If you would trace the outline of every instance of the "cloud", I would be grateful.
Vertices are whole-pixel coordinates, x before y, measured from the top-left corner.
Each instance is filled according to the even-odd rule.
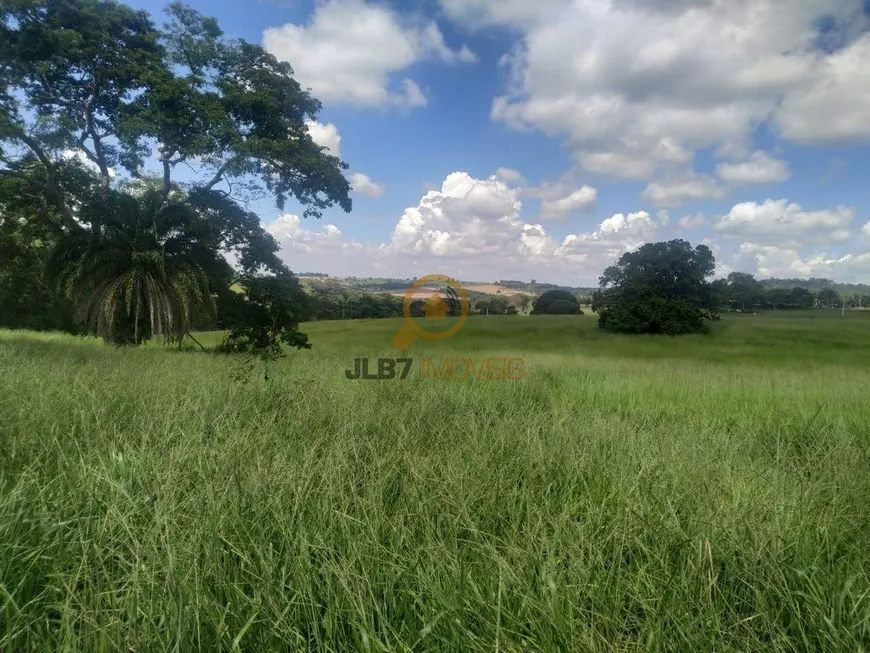
[[[386,189],[385,185],[373,182],[370,177],[362,173],[355,172],[350,175],[350,182],[353,191],[367,196],[373,198],[379,198],[385,193]]]
[[[464,63],[475,63],[479,61],[478,56],[465,45],[463,44],[458,52],[456,57],[457,61]]]
[[[814,76],[808,78],[799,89],[785,97],[776,118],[784,138],[803,144],[850,144],[856,141],[870,142],[870,126],[866,117],[870,111],[870,33],[864,36],[840,51],[819,59]]]
[[[399,219],[393,231],[390,247],[395,251],[407,254],[427,254],[441,257],[478,256],[482,258],[512,250],[514,254],[520,252],[511,246],[520,243],[524,225],[517,219],[521,206],[515,192],[498,180],[476,180],[466,173],[457,172],[446,176],[440,190],[428,192],[416,207],[408,207]]]
[[[395,106],[406,109],[425,106],[426,99],[418,85],[412,79],[404,78],[395,83],[392,76],[423,60],[436,60],[451,64],[476,62],[476,56],[466,45],[454,50],[447,45],[436,23],[418,18],[401,16],[385,5],[367,3],[362,0],[329,0],[317,4],[308,25],[287,24],[266,29],[263,34],[263,47],[279,59],[290,63],[301,86],[310,88],[320,101],[378,107]]]
[[[546,200],[542,201],[539,213],[540,219],[559,219],[564,218],[577,211],[587,209],[595,204],[597,197],[597,190],[589,186],[583,186],[583,187],[570,193],[566,196],[555,200]]]
[[[475,28],[497,25],[507,25],[513,27],[527,27],[530,23],[544,20],[557,14],[570,6],[571,0],[538,0],[533,2],[529,0],[441,0],[441,5],[447,15],[466,27]]]
[[[353,245],[343,242],[341,231],[334,224],[326,224],[322,230],[316,232],[304,229],[299,216],[294,214],[286,214],[281,216],[267,226],[267,230],[278,239],[284,250],[293,253],[304,253],[321,255],[326,253],[339,251]]]
[[[312,138],[317,144],[328,148],[331,154],[337,157],[341,158],[340,147],[341,137],[337,128],[333,123],[322,123],[312,120],[310,120],[305,123]]]
[[[706,226],[708,222],[704,215],[700,214],[690,214],[682,217],[678,222],[679,227],[686,229],[694,229],[702,226]]]
[[[867,255],[856,257],[848,254],[835,258],[823,253],[813,254],[802,258],[798,249],[793,248],[761,245],[745,241],[740,247],[740,253],[754,260],[758,275],[763,278],[770,277],[790,278],[795,277],[821,277],[842,276],[852,266],[866,264]]]
[[[668,223],[668,215],[664,212],[660,212],[656,221],[645,210],[626,215],[616,214],[606,219],[593,231],[588,233],[568,235],[556,251],[556,255],[570,260],[582,262],[590,261],[590,256],[594,253],[606,252],[609,259],[616,260],[623,252],[635,249],[657,234],[660,229]]]
[[[755,151],[747,161],[736,163],[721,163],[716,166],[716,174],[723,181],[729,184],[736,185],[773,183],[787,180],[790,175],[788,165],[783,161],[771,157],[762,151]]]
[[[374,274],[405,277],[409,274],[445,273],[468,279],[488,279],[496,275],[524,278],[570,274],[575,283],[595,284],[599,273],[623,253],[656,236],[669,220],[663,211],[654,217],[643,211],[609,216],[589,231],[571,234],[560,240],[548,234],[542,225],[520,219],[522,207],[518,191],[494,176],[479,180],[464,172],[453,172],[446,177],[439,188],[428,191],[415,206],[407,207],[398,218],[387,242],[364,244],[345,240],[338,229],[329,224],[321,231],[306,231],[296,215],[283,216],[266,227],[282,244],[282,255],[293,269],[320,269],[329,264],[328,272],[351,275]]]
[[[870,113],[870,34],[861,34],[870,23],[860,0],[803,1],[799,0],[750,0],[689,2],[684,0],[590,0],[525,2],[521,0],[441,0],[442,8],[459,23],[470,26],[505,25],[522,32],[521,42],[501,60],[509,78],[503,93],[493,100],[490,117],[518,130],[536,130],[561,139],[584,171],[652,182],[647,194],[664,205],[696,198],[721,197],[714,180],[660,181],[655,176],[678,179],[691,173],[695,152],[705,148],[738,162],[723,165],[721,179],[730,184],[744,183],[755,166],[771,179],[783,178],[784,164],[754,153],[753,137],[759,125],[769,125],[793,142],[831,143],[870,138],[870,122],[862,117]]]
[[[554,181],[545,181],[537,186],[528,186],[518,189],[519,197],[541,199],[541,204],[538,216],[542,220],[562,219],[576,212],[591,209],[595,205],[598,195],[598,190],[590,185],[581,183],[576,169],[571,169]]]
[[[726,216],[706,219],[701,215],[686,215],[674,224],[666,211],[616,213],[559,238],[541,224],[522,219],[521,189],[513,188],[495,176],[480,180],[458,170],[448,175],[439,186],[425,193],[416,205],[407,207],[396,219],[389,237],[383,242],[361,243],[347,237],[334,225],[308,227],[297,215],[284,215],[266,227],[280,241],[282,256],[293,269],[319,271],[338,275],[403,277],[440,273],[471,280],[494,280],[499,278],[542,279],[573,285],[595,286],[602,271],[625,253],[644,244],[683,236],[678,230],[713,225],[712,231],[697,237],[715,253],[719,278],[736,269],[764,276],[795,277],[824,276],[841,280],[866,280],[870,270],[870,251],[844,251],[839,242],[855,220],[851,208],[841,207],[810,212],[784,199],[736,204]],[[552,191],[558,181],[544,187]],[[868,242],[857,240],[865,248]]]
[[[61,153],[61,157],[66,161],[75,161],[94,172],[99,173],[99,166],[80,150],[65,150]],[[114,168],[109,167],[108,172],[110,178],[114,179],[116,175]]]
[[[767,199],[763,203],[745,202],[734,205],[729,213],[719,218],[714,224],[714,229],[722,234],[755,240],[761,243],[769,243],[796,249],[807,243],[815,244],[845,242],[851,237],[851,231],[855,218],[855,213],[852,208],[845,206],[814,211],[804,211],[801,206],[785,199]]]
[[[650,182],[642,193],[642,198],[650,202],[657,207],[675,207],[688,200],[720,199],[726,196],[726,189],[718,184],[716,180],[709,176],[689,173],[661,181]]]
[[[401,87],[401,92],[391,98],[391,103],[401,110],[407,110],[419,107],[424,107],[428,105],[428,99],[418,85],[412,80],[407,78],[402,80]]]
[[[342,137],[337,127],[331,123],[321,123],[310,119],[306,125],[313,140],[319,145],[326,147],[333,156],[341,157],[340,148]],[[353,191],[374,198],[380,197],[387,191],[385,185],[375,182],[366,174],[359,172],[353,172],[348,176]]]
[[[508,184],[521,184],[525,182],[523,175],[517,171],[513,169],[502,167],[498,167],[494,176],[498,179]]]

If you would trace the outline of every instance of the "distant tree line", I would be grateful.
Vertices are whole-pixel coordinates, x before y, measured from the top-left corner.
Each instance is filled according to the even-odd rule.
[[[830,285],[812,284],[816,290],[800,285],[786,286],[782,280],[771,280],[759,281],[751,274],[739,272],[731,272],[727,278],[714,281],[711,286],[718,305],[733,310],[747,311],[768,310],[797,310],[817,308],[870,308],[870,287],[866,287],[869,293],[853,292],[849,293],[839,292]],[[823,282],[827,280],[812,280]]]
[[[404,279],[398,279],[378,278],[372,279],[368,278],[360,279],[353,277],[341,280],[346,284],[364,291],[375,292],[403,291],[416,281],[416,277]]]
[[[808,279],[791,278],[785,279],[773,278],[765,279],[758,281],[766,288],[782,288],[789,289],[795,287],[801,287],[816,293],[826,289],[831,289],[841,295],[850,296],[858,295],[861,296],[870,296],[870,285],[864,284],[854,284],[840,283],[829,279],[812,277]]]
[[[364,319],[402,317],[404,296],[383,292],[368,292],[335,280],[310,280],[307,285],[306,291],[310,298],[311,314],[314,320]],[[466,291],[469,301],[469,315],[509,315],[527,311],[532,302],[532,296],[520,293],[509,295],[483,293],[472,291]],[[452,296],[448,289],[439,293],[447,303],[449,308],[448,315],[457,317],[460,313],[461,305],[458,296]],[[412,318],[424,317],[423,309],[426,299],[416,298],[410,302],[410,311]],[[407,280],[398,290],[406,290],[409,284]]]
[[[720,308],[735,310],[776,310],[841,307],[844,299],[848,308],[870,308],[870,285],[860,284],[843,284],[822,278],[799,279],[770,279],[756,280],[752,274],[733,272],[728,277],[710,283]],[[518,300],[519,296],[543,295],[551,291],[566,291],[578,300],[580,305],[591,305],[596,289],[537,282],[534,278],[529,281],[502,279],[495,282],[498,286],[519,292],[505,295],[508,300],[507,305],[499,298],[503,293],[492,295],[467,291],[474,298],[471,313],[490,314],[507,314],[511,312],[510,306],[514,306],[519,313],[527,312],[531,305]],[[351,277],[335,281],[336,287],[349,288],[374,296],[380,294],[406,290],[417,278],[364,278]],[[328,279],[330,275],[323,273],[298,273],[299,278]]]
[[[581,298],[581,303],[591,303],[591,297],[596,288],[566,286],[557,284],[537,282],[534,278],[527,282],[515,280],[499,280],[494,283],[505,288],[536,294],[541,294],[550,290],[562,290],[567,291]],[[588,298],[588,301],[584,302],[582,297]]]

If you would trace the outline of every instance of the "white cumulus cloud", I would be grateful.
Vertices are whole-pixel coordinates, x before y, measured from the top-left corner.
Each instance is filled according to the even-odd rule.
[[[339,131],[335,125],[331,123],[322,123],[312,120],[310,120],[305,123],[308,129],[310,135],[314,142],[329,149],[330,153],[335,156],[341,158],[340,147],[341,137]]]
[[[331,273],[351,275],[378,274],[403,277],[434,273],[443,273],[466,279],[488,279],[494,276],[524,278],[571,274],[577,283],[594,283],[601,271],[623,253],[656,236],[669,220],[663,211],[654,217],[643,211],[609,216],[589,231],[570,234],[561,239],[554,238],[539,224],[524,221],[520,216],[522,208],[519,191],[494,176],[479,180],[464,172],[453,172],[446,177],[439,188],[428,191],[415,206],[407,207],[398,218],[387,242],[363,244],[346,240],[338,229],[331,224],[320,230],[307,230],[296,215],[285,215],[267,226],[282,246],[282,255],[293,269],[319,270],[328,264]]]
[[[734,205],[730,211],[715,222],[714,229],[723,234],[750,239],[757,242],[797,248],[810,244],[846,242],[851,236],[851,231],[856,216],[853,208],[845,206],[806,212],[799,204],[783,199],[767,199],[763,203],[745,202]]]
[[[862,228],[854,225],[855,212],[847,206],[809,211],[785,199],[738,203],[725,216],[705,218],[702,214],[686,215],[673,223],[665,209],[653,214],[643,210],[613,214],[558,238],[541,224],[523,219],[522,189],[513,188],[494,175],[481,180],[459,170],[448,175],[439,186],[426,192],[416,205],[407,207],[398,217],[386,241],[362,243],[346,237],[335,225],[301,221],[297,215],[285,215],[266,226],[282,245],[282,255],[292,269],[319,271],[351,276],[383,276],[402,277],[439,273],[469,280],[494,280],[499,278],[546,279],[573,285],[596,285],[599,274],[623,254],[646,243],[682,237],[681,229],[711,227],[697,237],[715,253],[718,277],[736,269],[764,276],[795,277],[824,276],[841,280],[865,280],[870,272],[870,252],[860,250],[868,244],[860,238],[846,241],[857,249],[844,251],[842,239]],[[557,191],[567,178],[534,189],[538,194]]]
[[[595,204],[597,197],[597,190],[589,186],[584,186],[559,199],[542,201],[539,214],[542,219],[558,219],[566,217],[577,211],[587,209]]]
[[[842,275],[855,260],[853,256],[848,254],[836,258],[823,253],[818,253],[802,256],[800,251],[795,248],[764,245],[749,242],[745,242],[740,247],[740,253],[753,259],[760,277],[777,277],[784,278],[800,277],[804,278],[813,277],[829,277]]]
[[[777,116],[777,122],[786,138],[802,144],[818,144],[870,142],[870,126],[866,117],[870,111],[870,34],[866,34],[842,50],[824,57],[819,56],[813,75],[808,77],[800,87],[786,96]]]
[[[588,210],[595,206],[598,196],[598,190],[590,185],[580,182],[577,169],[570,169],[559,178],[552,181],[548,180],[536,186],[526,186],[518,189],[519,197],[541,199],[541,204],[538,216],[542,220],[562,219],[576,212]]]
[[[353,191],[367,196],[373,198],[381,197],[385,193],[386,189],[385,185],[378,183],[372,181],[370,177],[362,173],[355,172],[350,175],[350,183]]]
[[[716,174],[723,181],[729,184],[736,185],[774,183],[784,181],[789,178],[790,174],[788,166],[785,162],[771,157],[763,151],[755,151],[748,160],[736,163],[721,163],[716,166]]]
[[[410,77],[395,81],[394,76],[422,60],[432,59],[450,63],[474,62],[477,57],[466,45],[454,50],[445,43],[443,35],[436,23],[417,18],[404,17],[383,4],[368,3],[362,0],[328,0],[316,4],[308,25],[287,24],[266,29],[263,34],[263,46],[279,59],[290,63],[299,82],[305,87],[311,88],[317,98],[325,102],[342,102],[365,106],[395,106],[406,108],[425,106],[427,101],[419,86]]]
[[[281,216],[267,226],[269,233],[276,237],[284,249],[292,254],[297,253],[303,253],[321,255],[331,252],[339,251],[353,245],[343,242],[341,231],[335,225],[327,224],[319,231],[308,230],[303,227],[301,218],[294,214],[286,214]]]
[[[753,137],[758,126],[767,125],[787,139],[799,143],[841,143],[870,138],[870,33],[864,33],[870,24],[861,0],[700,0],[541,0],[440,0],[443,10],[461,25],[479,28],[499,24],[520,31],[521,41],[501,60],[510,77],[504,91],[493,100],[491,117],[515,129],[536,130],[561,139],[585,172],[648,181],[647,196],[659,206],[671,206],[687,200],[723,197],[723,191],[712,178],[698,178],[692,167],[696,151],[704,149],[731,160],[718,168],[719,178],[730,185],[782,180],[788,175],[786,164],[756,152]]]

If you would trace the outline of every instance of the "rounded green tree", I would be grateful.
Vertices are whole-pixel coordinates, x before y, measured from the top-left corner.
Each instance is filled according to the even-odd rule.
[[[562,290],[549,290],[540,295],[534,302],[531,314],[534,315],[549,314],[554,315],[583,315],[578,298],[568,291]]]
[[[693,248],[687,241],[679,240],[645,244],[637,250],[623,254],[616,264],[606,269],[600,279],[600,289],[594,294],[592,308],[599,316],[599,328],[632,333],[675,334],[703,332],[707,330],[707,322],[718,319],[715,294],[707,278],[715,271],[715,260],[709,248],[703,245]]]

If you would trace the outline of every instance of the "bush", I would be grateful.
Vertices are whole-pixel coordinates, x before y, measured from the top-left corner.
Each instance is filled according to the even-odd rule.
[[[556,300],[548,306],[547,314],[556,315],[582,315],[583,313],[578,304],[564,300]]]
[[[569,292],[564,290],[551,290],[544,293],[537,298],[533,305],[532,315],[550,314],[555,315],[583,315],[579,302],[576,296]]]
[[[223,353],[255,354],[267,359],[283,356],[283,346],[306,349],[311,347],[306,335],[298,330],[299,323],[311,316],[308,299],[295,276],[288,272],[283,274],[266,277],[250,276],[237,282],[243,292],[231,292],[223,298],[224,304],[225,328],[230,329],[217,351]]]

